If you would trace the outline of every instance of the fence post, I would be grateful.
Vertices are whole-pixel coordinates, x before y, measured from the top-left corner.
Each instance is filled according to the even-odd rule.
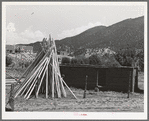
[[[138,89],[138,68],[136,68],[136,72],[135,79],[135,85],[134,90],[137,91]]]
[[[97,71],[97,78],[96,83],[95,92],[99,92],[99,88],[97,87],[99,87],[98,82],[98,76],[99,78],[98,73],[98,68]]]
[[[11,91],[9,101],[10,106],[12,110],[13,112],[14,110],[14,93],[13,92],[14,88],[14,84],[11,84]]]
[[[84,94],[83,98],[86,98],[86,94],[87,84],[87,80],[88,76],[86,74],[85,86]]]
[[[97,80],[96,85],[98,88],[98,69],[97,72]]]
[[[132,77],[131,79],[132,73],[131,75],[132,71],[129,72],[129,76],[128,89],[128,94],[127,98],[129,98],[130,92],[130,85],[131,81]]]

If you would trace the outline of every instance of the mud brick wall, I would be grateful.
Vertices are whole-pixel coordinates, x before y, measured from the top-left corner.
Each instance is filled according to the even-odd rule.
[[[105,87],[106,90],[121,91],[127,92],[128,90],[129,84],[130,82],[130,91],[133,92],[134,90],[134,85],[135,81],[134,79],[135,75],[134,75],[135,73],[133,68],[119,67],[121,68],[109,68],[93,66],[72,66],[66,65],[68,66],[60,66],[60,67],[61,74],[63,74],[65,75],[63,79],[67,83],[69,87],[73,87],[80,88],[84,89],[85,85],[86,74],[88,77],[87,89],[95,89],[97,83],[97,79],[98,81],[98,85]],[[98,73],[98,80],[97,78],[97,72]]]
[[[133,91],[132,86],[132,81],[133,73],[132,75],[133,69],[131,68],[108,68],[107,70],[106,81],[106,85],[107,89],[117,91],[122,91],[127,92],[128,90],[129,84],[130,82],[130,89],[131,93]]]
[[[97,74],[96,69],[92,68],[80,67],[73,67],[65,66],[61,66],[60,68],[61,74],[63,74],[66,76],[63,78],[64,80],[68,85],[69,87],[73,86],[72,87],[80,88],[84,89],[85,85],[86,74],[88,76],[87,83],[87,89],[94,89],[96,85],[96,76]]]

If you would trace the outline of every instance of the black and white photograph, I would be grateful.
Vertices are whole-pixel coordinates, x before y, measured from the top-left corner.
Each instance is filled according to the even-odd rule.
[[[113,119],[147,119],[147,88],[148,90],[147,74],[147,2],[86,2],[56,2],[52,1],[46,2],[25,2],[2,2],[2,87],[2,119],[97,119],[95,120],[104,119],[110,120]]]

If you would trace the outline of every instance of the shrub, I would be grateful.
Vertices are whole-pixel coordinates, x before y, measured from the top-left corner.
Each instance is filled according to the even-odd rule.
[[[134,50],[128,49],[130,50],[125,50],[121,51],[123,50],[118,51],[116,55],[115,54],[115,59],[123,66],[132,66],[132,61],[134,63],[138,63],[139,67],[143,72],[144,68],[144,51],[142,48],[141,50],[139,49]]]
[[[77,63],[75,64],[80,65],[84,64],[84,63],[83,59],[79,58],[77,59]]]
[[[74,64],[72,65],[77,64],[77,59],[76,58],[72,58],[71,60],[71,64]]]
[[[11,58],[7,56],[6,57],[6,66],[10,66],[8,65],[12,64],[12,58]]]
[[[62,58],[62,62],[60,63],[65,64],[70,64],[71,61],[70,58],[64,57]]]
[[[30,61],[26,61],[28,62],[24,62],[26,63],[24,64],[26,68],[32,63]]]
[[[82,60],[84,63],[85,64],[89,64],[90,63],[89,58],[84,57]]]
[[[89,64],[98,65],[102,64],[101,63],[101,62],[98,56],[96,55],[91,55],[89,58]]]

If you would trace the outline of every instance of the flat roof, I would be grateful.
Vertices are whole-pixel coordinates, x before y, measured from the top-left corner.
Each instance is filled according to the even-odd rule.
[[[94,65],[71,65],[67,64],[65,65],[60,65],[60,67],[79,67],[77,68],[81,67],[88,68],[86,67],[97,68],[122,68],[129,69],[133,69],[135,67],[123,66],[116,67],[112,67],[108,66],[110,67],[106,66]]]

